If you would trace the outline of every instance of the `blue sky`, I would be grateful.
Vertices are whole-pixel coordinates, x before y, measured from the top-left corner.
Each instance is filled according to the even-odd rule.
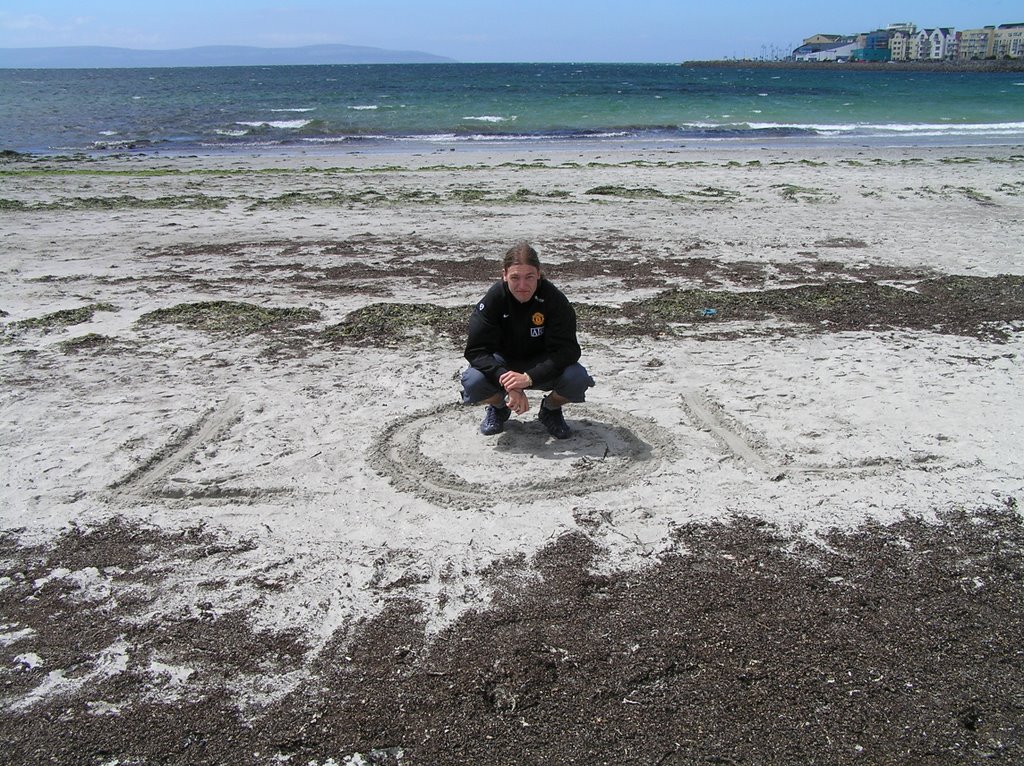
[[[587,62],[674,62],[689,59],[757,57],[773,49],[788,49],[815,32],[852,33],[883,27],[892,22],[911,21],[922,27],[947,26],[963,28],[1024,21],[1022,0],[861,0],[847,3],[816,0],[574,0],[199,0],[91,2],[87,0],[0,0],[0,48],[94,45],[149,49],[163,49],[223,44],[280,47],[333,43],[430,52],[468,62],[566,61]]]

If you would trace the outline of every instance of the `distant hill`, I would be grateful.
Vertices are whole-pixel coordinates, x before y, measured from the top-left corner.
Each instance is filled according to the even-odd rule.
[[[170,67],[297,65],[330,64],[433,63],[453,62],[453,59],[418,51],[398,51],[369,47],[341,45],[316,45],[294,48],[266,48],[242,46],[210,46],[164,50],[146,50],[93,46],[0,49],[0,68],[125,68]]]

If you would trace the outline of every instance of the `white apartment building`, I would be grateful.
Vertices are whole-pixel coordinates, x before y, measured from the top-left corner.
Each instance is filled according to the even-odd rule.
[[[909,60],[909,54],[910,40],[914,37],[916,37],[916,33],[911,33],[904,30],[896,30],[890,40],[890,53],[892,61],[905,61]]]
[[[940,60],[953,58],[955,50],[955,31],[951,28],[938,28],[919,32],[918,37],[920,41],[920,59]]]
[[[904,30],[895,31],[890,41],[891,61],[910,61],[941,60],[953,58],[956,51],[956,36],[954,28],[935,28],[933,29],[923,29],[914,33]]]
[[[1007,24],[1001,25],[994,30],[992,49],[992,55],[996,58],[1024,58],[1024,23],[1019,24]]]

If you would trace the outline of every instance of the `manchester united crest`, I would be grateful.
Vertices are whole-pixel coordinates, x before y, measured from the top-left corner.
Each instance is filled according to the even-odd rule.
[[[545,317],[543,313],[539,312],[535,312],[532,316],[532,322],[534,326],[543,326]]]

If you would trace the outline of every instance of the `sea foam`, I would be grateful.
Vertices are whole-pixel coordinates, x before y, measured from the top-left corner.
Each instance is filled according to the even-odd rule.
[[[300,129],[310,124],[311,120],[303,120],[266,121],[239,121],[237,124],[250,127],[267,127],[279,129]]]
[[[481,116],[466,116],[461,119],[468,121],[475,121],[482,122],[497,123],[516,120],[518,116],[507,117],[492,115],[483,115]]]

